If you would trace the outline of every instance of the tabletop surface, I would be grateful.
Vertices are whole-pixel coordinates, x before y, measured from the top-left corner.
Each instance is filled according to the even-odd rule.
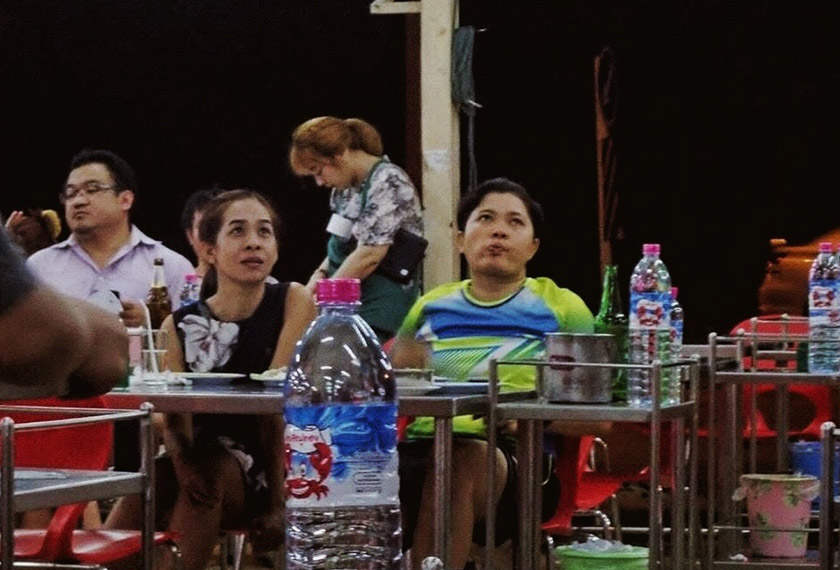
[[[107,396],[110,405],[123,408],[134,408],[147,401],[155,405],[155,411],[168,413],[181,412],[207,413],[262,414],[283,413],[283,394],[280,383],[265,383],[243,380],[228,380],[223,382],[194,382],[188,386],[172,386],[160,387],[137,384],[112,390]],[[427,415],[439,417],[449,417],[486,411],[488,401],[487,386],[478,385],[467,391],[462,385],[449,391],[445,385],[427,394],[419,394],[414,390],[408,395],[397,393],[400,414],[409,415]],[[501,401],[526,397],[530,392],[501,394]]]

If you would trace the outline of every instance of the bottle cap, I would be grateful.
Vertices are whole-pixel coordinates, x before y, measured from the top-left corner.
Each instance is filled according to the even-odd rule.
[[[644,255],[656,255],[660,254],[660,244],[656,244],[650,243],[652,244],[644,244],[642,250]]]
[[[318,281],[316,287],[316,296],[318,304],[341,303],[354,303],[359,302],[361,294],[360,280],[353,278],[339,278],[335,279],[323,279]]]
[[[671,296],[673,300],[677,299],[678,293],[678,287],[671,287]]]
[[[821,253],[826,252],[830,253],[832,250],[832,243],[830,242],[821,242],[819,245],[819,250]]]

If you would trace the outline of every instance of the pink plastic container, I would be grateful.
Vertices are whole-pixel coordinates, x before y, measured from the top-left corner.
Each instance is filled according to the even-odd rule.
[[[794,530],[808,528],[811,502],[818,494],[819,482],[816,477],[808,475],[768,474],[743,474],[740,479],[741,486],[736,490],[733,499],[738,500],[746,498],[750,532],[750,544],[753,557],[797,558],[806,556],[807,533]]]

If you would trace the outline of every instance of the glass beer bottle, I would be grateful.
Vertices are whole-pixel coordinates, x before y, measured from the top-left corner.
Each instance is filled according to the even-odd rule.
[[[154,274],[152,283],[146,299],[146,305],[149,311],[150,321],[150,325],[152,329],[159,329],[166,317],[171,314],[172,310],[171,300],[169,296],[166,284],[164,269],[164,261],[161,257],[154,260]]]
[[[618,363],[627,363],[628,337],[628,317],[623,311],[618,282],[618,265],[609,265],[605,267],[601,302],[598,314],[595,316],[594,329],[596,333],[609,334],[614,335],[617,353],[616,358]],[[627,375],[625,369],[614,369],[613,374],[613,381],[612,392],[614,401],[627,401]]]

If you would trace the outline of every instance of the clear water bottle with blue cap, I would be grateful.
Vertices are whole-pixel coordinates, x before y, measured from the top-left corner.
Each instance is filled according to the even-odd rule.
[[[832,374],[840,372],[840,263],[838,263],[838,256],[832,253],[832,243],[823,241],[819,246],[819,252],[812,264],[809,274],[809,324],[808,371],[816,374]]]
[[[671,358],[670,347],[671,280],[669,272],[660,258],[660,244],[643,244],[643,256],[634,269],[630,279],[629,341],[629,363],[634,364],[651,364],[657,360],[663,363],[669,362]],[[628,405],[635,407],[651,407],[652,401],[651,371],[644,369],[630,369],[628,373]],[[677,376],[673,370],[664,369],[660,386],[660,403],[668,403],[674,400],[674,386]]]

